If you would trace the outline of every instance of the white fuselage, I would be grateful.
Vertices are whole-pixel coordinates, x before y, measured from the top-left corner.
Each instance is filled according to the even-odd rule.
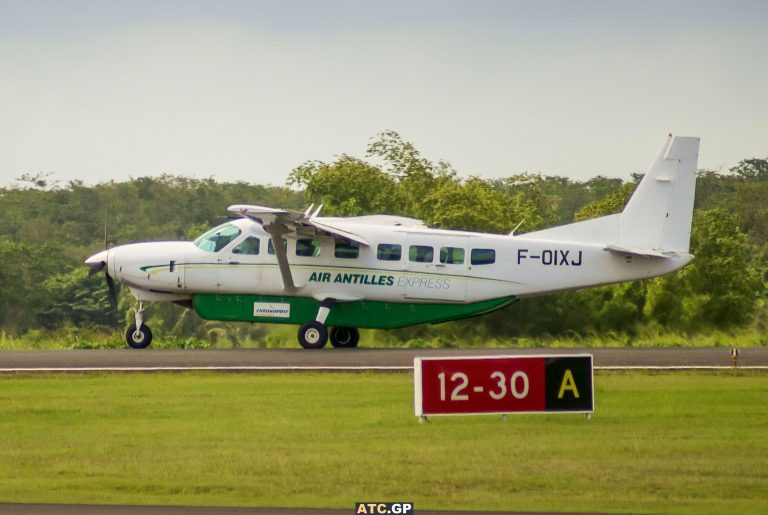
[[[688,263],[693,256],[683,253],[661,259],[608,252],[603,244],[431,229],[417,223],[399,223],[397,217],[363,217],[359,219],[325,218],[334,225],[362,236],[371,245],[360,246],[357,254],[337,250],[338,241],[331,237],[314,238],[317,246],[307,246],[300,234],[287,237],[287,254],[297,291],[293,295],[323,299],[331,297],[341,301],[372,300],[391,302],[426,302],[465,303],[510,296],[523,297],[657,276],[675,271]],[[269,252],[270,237],[258,222],[244,218],[230,222],[241,233],[223,248],[206,250],[190,242],[154,242],[125,245],[105,251],[109,275],[131,288],[138,300],[153,301],[184,300],[197,293],[286,295],[275,255]],[[248,237],[258,239],[258,253],[237,252]]]

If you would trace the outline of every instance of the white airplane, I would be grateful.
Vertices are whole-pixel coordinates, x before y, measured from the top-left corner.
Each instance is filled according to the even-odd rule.
[[[303,348],[324,348],[329,337],[334,347],[355,347],[359,340],[358,328],[397,328],[415,324],[443,322],[485,314],[525,297],[659,276],[680,269],[692,260],[689,247],[699,146],[699,138],[670,136],[621,213],[520,235],[500,235],[427,228],[420,220],[396,216],[378,215],[343,218],[319,216],[320,207],[303,213],[248,205],[229,206],[229,213],[241,217],[210,230],[192,242],[152,242],[124,245],[100,252],[85,260],[92,272],[104,270],[114,306],[114,279],[127,286],[138,301],[134,324],[127,330],[126,339],[132,348],[146,348],[153,336],[144,322],[145,306],[155,302],[174,302],[194,309],[204,319],[266,323],[300,324],[298,339]]]

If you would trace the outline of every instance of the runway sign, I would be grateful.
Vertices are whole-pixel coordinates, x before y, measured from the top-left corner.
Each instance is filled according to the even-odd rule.
[[[416,416],[442,415],[498,414],[555,412],[592,413],[594,409],[592,355],[507,356],[432,358],[414,358],[414,399]]]

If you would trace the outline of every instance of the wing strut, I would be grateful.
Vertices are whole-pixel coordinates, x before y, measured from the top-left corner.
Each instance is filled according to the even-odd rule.
[[[284,235],[291,232],[285,224],[275,221],[270,224],[263,226],[264,230],[272,237],[273,245],[285,291],[288,293],[294,293],[300,289],[295,286],[292,275],[286,252],[286,241]]]
[[[329,236],[335,239],[355,243],[362,246],[369,246],[369,244],[362,236],[318,219],[318,215],[323,205],[321,205],[315,209],[312,205],[304,213],[249,205],[232,205],[227,209],[232,214],[248,218],[259,223],[272,238],[276,256],[284,288],[287,293],[294,293],[303,288],[295,286],[285,250],[286,240],[284,236],[298,237],[298,234],[307,235]]]

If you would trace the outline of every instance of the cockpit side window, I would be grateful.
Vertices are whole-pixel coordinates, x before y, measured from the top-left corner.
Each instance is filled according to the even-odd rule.
[[[225,223],[207,232],[194,241],[194,245],[204,251],[211,252],[217,252],[224,248],[241,234],[241,230],[230,223]]]
[[[243,240],[235,249],[231,252],[235,254],[252,255],[258,255],[260,251],[260,241],[257,237],[250,236]]]

